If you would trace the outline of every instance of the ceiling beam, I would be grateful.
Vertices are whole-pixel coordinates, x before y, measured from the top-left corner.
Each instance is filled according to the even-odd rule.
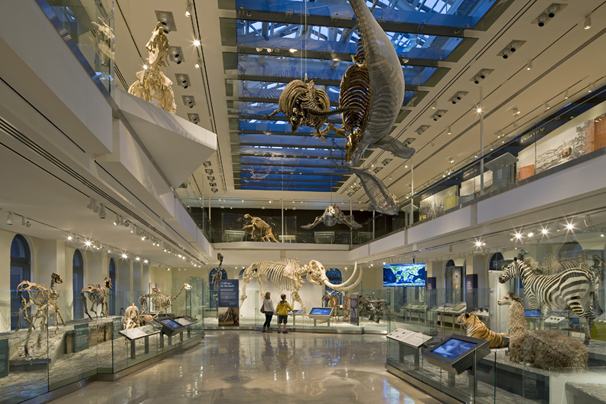
[[[237,19],[241,20],[267,22],[273,22],[289,24],[298,24],[305,19],[308,26],[320,26],[351,29],[357,26],[357,20],[349,18],[335,18],[328,16],[322,16],[309,14],[305,16],[299,13],[294,13],[274,12],[243,9],[238,9]],[[383,20],[377,21],[384,31],[388,32],[407,33],[426,35],[452,37],[463,38],[465,30],[457,27],[441,26],[426,24],[408,23],[396,21],[390,21]]]

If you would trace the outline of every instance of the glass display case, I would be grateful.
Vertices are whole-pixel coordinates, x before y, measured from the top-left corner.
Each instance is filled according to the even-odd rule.
[[[0,321],[4,332],[0,332],[0,403],[19,403],[42,395],[86,378],[114,378],[117,373],[176,349],[185,347],[201,340],[204,335],[204,320],[197,308],[203,292],[202,283],[193,279],[191,288],[174,300],[172,310],[176,314],[166,313],[181,323],[181,332],[171,338],[165,335],[153,319],[156,313],[142,313],[142,307],[137,307],[132,317],[135,322],[127,334],[124,329],[124,317],[132,312],[127,309],[119,316],[99,316],[89,308],[92,319],[84,318],[73,319],[73,313],[80,313],[74,306],[84,304],[81,298],[74,299],[75,293],[70,290],[57,290],[48,303],[38,290],[21,293],[27,303],[30,298],[37,303],[25,311],[33,325],[22,319],[19,323],[19,311],[4,310]],[[0,291],[0,301],[22,300],[15,290]],[[130,292],[116,292],[117,301],[134,301]],[[19,310],[22,306],[13,305]],[[101,309],[96,307],[100,315]]]

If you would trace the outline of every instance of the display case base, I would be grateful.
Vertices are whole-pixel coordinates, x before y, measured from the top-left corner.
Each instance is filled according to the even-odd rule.
[[[387,371],[417,388],[423,391],[429,395],[446,404],[463,404],[464,402],[447,395],[436,389],[410,376],[396,368],[386,363],[385,367]]]

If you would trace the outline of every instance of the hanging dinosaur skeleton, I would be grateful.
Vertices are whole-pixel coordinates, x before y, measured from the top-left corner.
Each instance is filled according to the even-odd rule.
[[[354,220],[353,216],[346,216],[337,204],[335,202],[326,208],[322,216],[316,217],[313,223],[301,226],[301,228],[308,230],[313,229],[317,225],[322,222],[326,227],[331,227],[337,224],[344,224],[353,229],[358,229],[362,227],[362,226]]]
[[[81,295],[86,315],[92,320],[92,318],[88,310],[86,297],[88,297],[91,302],[91,311],[93,311],[98,318],[99,316],[96,310],[96,306],[101,306],[101,315],[109,315],[109,296],[106,291],[106,289],[111,289],[113,286],[110,278],[106,277],[103,282],[103,286],[97,285],[89,284],[82,289]]]
[[[41,331],[48,330],[48,325],[47,316],[54,314],[54,322],[56,326],[54,336],[58,333],[59,327],[58,318],[64,326],[65,323],[57,305],[58,299],[60,295],[56,292],[55,285],[64,283],[61,277],[58,273],[52,273],[50,287],[25,280],[18,285],[16,290],[19,297],[21,298],[22,306],[18,313],[18,320],[16,330],[20,330],[21,318],[22,313],[25,320],[30,324],[24,346],[25,356],[29,356],[28,345],[32,330],[36,328],[35,323],[37,319],[40,319],[40,327]],[[27,309],[34,305],[36,306],[36,310],[31,319],[29,318]],[[39,348],[41,344],[41,333],[36,341]],[[27,293],[27,300],[23,295]]]
[[[144,314],[148,309],[147,304],[147,299],[151,298],[151,300],[155,307],[158,311],[154,317],[156,317],[165,312],[172,304],[177,298],[184,289],[190,290],[192,286],[185,282],[177,294],[173,297],[162,294],[160,289],[154,287],[151,294],[145,294],[140,297],[140,302],[142,309],[140,314]]]
[[[261,289],[261,296],[265,296],[265,292],[263,286],[263,281],[267,280],[280,290],[289,291],[291,295],[291,303],[298,302],[303,310],[306,311],[306,307],[299,294],[305,280],[316,285],[324,285],[334,290],[341,292],[347,291],[357,287],[362,278],[362,268],[356,279],[357,267],[357,262],[355,265],[354,270],[350,278],[342,284],[337,285],[331,284],[326,275],[326,271],[322,264],[315,260],[310,261],[309,265],[305,265],[301,267],[299,261],[294,258],[290,258],[285,261],[276,262],[270,261],[262,261],[251,264],[245,271],[242,279],[243,285],[240,299],[242,307],[246,298],[246,286],[253,279],[257,279]]]
[[[288,116],[294,131],[302,124],[316,128],[317,132],[315,136],[323,140],[331,131],[346,138],[345,166],[355,167],[369,146],[375,146],[404,159],[410,159],[416,151],[389,135],[394,125],[403,103],[405,94],[405,83],[401,64],[395,49],[386,34],[376,21],[364,0],[348,0],[357,18],[360,38],[356,55],[352,59],[354,64],[348,68],[343,77],[340,86],[339,109],[329,110],[329,104],[322,94],[323,90],[313,88],[313,81],[306,83],[296,80],[288,84],[279,99],[280,109],[273,112],[272,116],[281,110]],[[370,172],[363,175],[357,174],[372,204],[378,212],[393,215],[398,213],[399,201],[386,190],[385,185]],[[320,130],[326,121],[328,116],[337,113],[342,113],[342,125],[339,129],[328,123],[325,129]],[[374,178],[371,184],[365,185],[370,177]]]

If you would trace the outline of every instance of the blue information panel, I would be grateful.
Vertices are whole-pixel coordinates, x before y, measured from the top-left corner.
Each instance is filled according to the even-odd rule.
[[[218,307],[239,307],[239,281],[236,279],[231,279],[227,280],[220,280],[218,287]]]

